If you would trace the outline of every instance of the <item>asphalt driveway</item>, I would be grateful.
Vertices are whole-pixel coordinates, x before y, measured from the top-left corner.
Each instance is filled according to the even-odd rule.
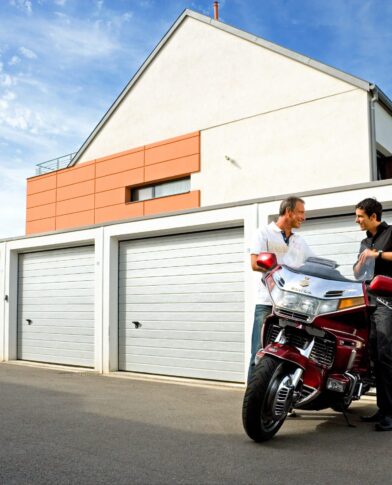
[[[348,428],[342,415],[329,410],[322,412],[301,412],[299,418],[289,418],[277,436],[266,444],[254,444],[243,432],[241,421],[243,388],[192,385],[98,375],[81,371],[76,372],[3,363],[0,367],[0,484],[9,484],[271,484],[384,484],[392,482],[389,469],[392,433],[376,433],[371,424],[359,423],[359,415],[374,409],[374,398],[367,398],[352,406],[350,417],[356,428]]]

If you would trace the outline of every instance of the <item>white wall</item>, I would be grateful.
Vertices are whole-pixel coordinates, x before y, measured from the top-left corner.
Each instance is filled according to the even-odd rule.
[[[225,125],[201,131],[201,171],[191,175],[191,190],[201,190],[201,205],[203,206],[292,192],[297,194],[306,191],[358,183],[370,180],[368,112],[367,92],[356,90],[283,109]]]
[[[392,155],[392,117],[385,109],[381,107],[379,103],[375,103],[375,118],[376,138],[376,142],[380,145]]]
[[[300,104],[352,90],[353,86],[308,66],[195,19],[187,17],[142,75],[82,156],[81,162],[187,133],[220,125],[227,122]]]

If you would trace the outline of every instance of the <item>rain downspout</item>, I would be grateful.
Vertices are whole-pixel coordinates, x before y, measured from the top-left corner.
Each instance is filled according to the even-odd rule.
[[[372,84],[370,86],[370,92],[372,96],[369,103],[369,110],[370,132],[370,170],[371,180],[373,181],[378,179],[377,155],[376,140],[376,129],[375,108],[375,104],[378,100],[378,90],[376,85]]]

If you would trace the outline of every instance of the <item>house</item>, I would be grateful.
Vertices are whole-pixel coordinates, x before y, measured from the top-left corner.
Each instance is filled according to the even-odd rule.
[[[345,264],[356,252],[362,235],[353,222],[353,206],[364,197],[374,196],[384,204],[386,221],[392,221],[392,101],[373,84],[187,9],[176,21],[66,167],[27,179],[26,237],[0,242],[0,255],[5,275],[0,283],[2,326],[0,344],[1,360],[17,359],[91,367],[101,372],[116,370],[240,382],[245,381],[253,313],[255,281],[248,262],[247,243],[256,226],[276,216],[280,199],[292,192],[304,196],[309,220],[302,231],[316,252]],[[337,235],[350,235],[351,244],[339,243]]]

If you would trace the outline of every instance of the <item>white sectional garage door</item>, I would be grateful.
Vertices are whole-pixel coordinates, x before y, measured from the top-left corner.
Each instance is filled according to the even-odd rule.
[[[352,267],[357,259],[360,245],[360,241],[366,237],[366,233],[360,230],[358,224],[355,223],[355,214],[350,215],[338,216],[307,220],[302,227],[300,233],[318,256],[334,260],[340,265],[339,269],[345,276],[352,277]],[[383,218],[387,223],[392,224],[392,211],[387,211],[383,214]]]
[[[121,242],[119,264],[119,370],[229,381],[244,381],[244,260],[243,229],[235,228]],[[139,322],[142,326],[137,328],[133,322]]]
[[[33,361],[90,367],[94,366],[94,247],[88,246],[23,254],[19,255],[18,294],[18,359]]]

